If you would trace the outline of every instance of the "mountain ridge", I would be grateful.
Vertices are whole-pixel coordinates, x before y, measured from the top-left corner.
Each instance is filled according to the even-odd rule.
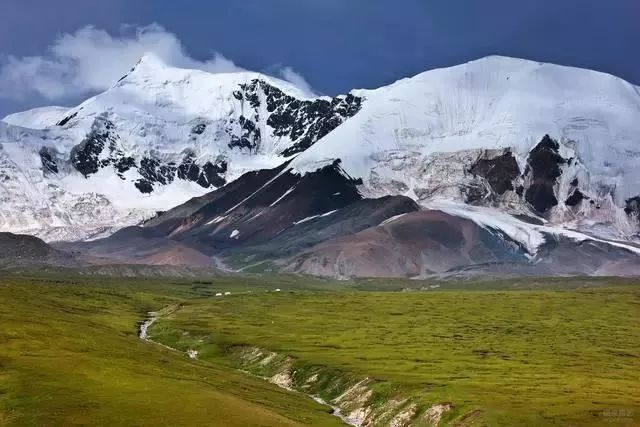
[[[578,251],[582,241],[604,246],[621,259],[634,256],[640,235],[640,147],[640,89],[608,74],[524,60],[493,56],[452,67],[428,71],[375,90],[358,89],[335,97],[309,97],[288,83],[249,72],[217,74],[172,68],[147,55],[110,89],[65,112],[57,122],[40,129],[43,120],[62,112],[61,108],[42,109],[8,117],[21,127],[0,121],[0,230],[30,232],[51,241],[103,239],[122,227],[140,225],[160,232],[159,251],[151,258],[132,252],[132,257],[178,263],[195,261],[200,266],[242,258],[247,265],[255,261],[249,252],[283,255],[264,259],[274,268],[303,272],[328,271],[341,276],[334,268],[313,268],[281,251],[295,240],[308,242],[296,247],[308,258],[324,252],[322,265],[332,264],[335,238],[346,246],[361,243],[404,228],[390,225],[386,216],[377,224],[355,218],[340,224],[340,213],[361,205],[373,219],[373,201],[395,196],[414,201],[419,211],[405,227],[433,227],[438,221],[460,228],[477,248],[506,244],[505,250],[461,256],[471,264],[501,259],[510,244],[523,258],[536,259],[538,252],[550,260],[549,242],[558,242],[551,251]],[[306,220],[342,231],[316,240],[287,232]],[[417,243],[394,236],[387,244],[400,248]],[[408,270],[420,275],[445,271],[412,267]],[[367,261],[354,274],[365,274],[374,266]],[[175,255],[185,243],[186,259]],[[434,266],[422,258],[415,265]],[[385,270],[398,274],[398,266]]]
[[[351,96],[309,98],[289,84],[257,73],[240,73],[212,74],[195,70],[182,70],[168,67],[147,56],[110,89],[69,110],[60,120],[44,129],[29,129],[0,123],[0,132],[3,148],[0,152],[0,162],[13,171],[6,176],[19,175],[19,169],[28,168],[30,176],[0,192],[7,203],[16,192],[36,193],[28,205],[38,205],[47,200],[53,201],[37,211],[24,205],[0,213],[5,220],[0,229],[34,233],[49,240],[82,239],[99,236],[104,228],[112,231],[120,227],[139,223],[155,213],[221,186],[249,170],[275,167],[286,159],[285,149],[295,152],[314,143],[359,109],[359,100]],[[57,212],[60,204],[69,215],[78,210],[77,204],[87,204],[87,199],[96,200],[89,203],[108,211],[111,221],[104,217],[95,226],[84,215],[71,219]],[[11,212],[22,210],[21,219]],[[93,193],[94,188],[100,188],[100,193]],[[82,226],[90,229],[83,233]]]

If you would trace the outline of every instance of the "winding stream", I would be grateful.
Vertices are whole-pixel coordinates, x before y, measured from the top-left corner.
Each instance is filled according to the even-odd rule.
[[[148,337],[148,331],[154,322],[155,323],[158,318],[157,313],[153,312],[149,312],[148,315],[149,317],[140,325],[139,330],[139,338],[145,341],[151,341]]]
[[[146,320],[140,324],[138,337],[142,340],[153,343],[174,351],[184,354],[193,359],[197,359],[198,352],[194,350],[189,350],[185,352],[150,339],[148,333],[149,333],[149,329],[160,317],[160,312],[148,312],[148,316]],[[304,395],[312,399],[316,402],[323,405],[328,406],[332,409],[332,415],[340,419],[345,423],[352,426],[359,427],[362,425],[358,421],[348,417],[342,413],[339,407],[330,404],[318,396],[311,395],[291,388],[282,386],[274,383],[267,378],[259,377],[277,386],[286,390]],[[239,370],[244,373],[254,375],[245,371]]]

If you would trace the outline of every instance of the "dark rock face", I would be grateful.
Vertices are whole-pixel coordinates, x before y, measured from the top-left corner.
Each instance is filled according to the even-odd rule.
[[[236,148],[247,149],[251,152],[257,150],[261,142],[261,132],[254,122],[241,115],[238,122],[241,129],[241,132],[240,136],[236,135],[231,135],[231,142],[227,145],[231,148]],[[234,123],[233,118],[230,124]]]
[[[125,179],[123,174],[129,170],[137,167],[135,160],[131,157],[125,155],[119,144],[119,137],[112,122],[103,117],[98,117],[94,123],[92,129],[82,142],[71,150],[70,160],[73,167],[86,177],[96,173],[102,168],[111,166],[116,170],[118,175],[121,179]]]
[[[195,182],[204,188],[217,187],[221,187],[227,183],[223,176],[227,169],[227,164],[223,159],[214,164],[208,161],[201,167],[195,163],[192,154],[186,154],[182,162],[176,169],[173,165],[167,172],[173,177],[177,170],[177,177],[180,179]]]
[[[204,188],[215,187],[221,187],[226,184],[226,181],[221,175],[225,173],[227,169],[227,165],[224,161],[220,163],[215,165],[210,162],[206,162],[203,166],[200,174],[198,178],[197,183]]]
[[[489,184],[495,194],[502,195],[507,191],[514,189],[513,182],[518,176],[520,172],[516,159],[509,150],[502,155],[491,159],[481,158],[471,167],[470,172],[475,175],[483,177]]]
[[[182,162],[178,167],[178,178],[184,180],[193,181],[197,181],[200,174],[200,169],[198,165],[194,163],[193,156],[191,155],[186,155]]]
[[[118,172],[118,174],[123,180],[124,178],[122,174],[132,168],[136,168],[136,161],[131,157],[120,157],[114,161],[113,165]]]
[[[65,117],[56,124],[58,126],[64,126],[71,120],[77,116],[78,112],[77,112]]]
[[[138,170],[145,179],[137,182],[136,186],[141,192],[146,193],[153,191],[153,185],[156,184],[166,185],[172,183],[176,177],[180,179],[195,182],[203,188],[220,187],[226,184],[226,180],[221,176],[227,171],[227,164],[223,160],[216,164],[207,161],[202,167],[195,164],[192,156],[186,155],[179,167],[172,162],[165,164],[160,163],[157,159],[143,158],[138,169]]]
[[[584,195],[579,189],[577,189],[566,199],[565,204],[568,206],[572,206],[570,207],[577,206],[583,200],[588,200],[589,198]]]
[[[239,100],[246,101],[254,111],[254,116],[257,121],[260,104],[260,91],[266,96],[266,108],[269,115],[267,119],[267,125],[272,128],[274,136],[288,136],[295,144],[280,153],[287,157],[305,150],[340,125],[347,119],[353,116],[361,109],[362,99],[351,95],[341,96],[328,100],[302,101],[287,95],[279,89],[257,79],[248,84],[241,85],[241,90],[234,92],[234,97]],[[261,134],[255,123],[245,116],[240,117],[241,134],[232,136],[232,141],[228,146],[255,150],[261,142]]]
[[[175,177],[177,168],[173,162],[166,164],[161,164],[158,160],[145,157],[141,161],[138,170],[139,172],[147,181],[164,185],[171,183]]]
[[[181,164],[177,165],[173,162],[163,162],[157,159],[149,157],[143,157],[138,165],[134,158],[125,155],[119,144],[120,139],[113,123],[104,117],[99,117],[95,122],[86,138],[71,151],[70,161],[74,168],[87,177],[98,172],[102,168],[112,166],[121,179],[125,179],[124,173],[131,169],[137,169],[142,177],[134,184],[139,191],[145,194],[152,192],[155,184],[166,185],[172,183],[176,178],[195,182],[204,188],[220,187],[227,183],[223,175],[227,169],[227,164],[223,159],[215,163],[207,162],[201,166],[196,164],[192,154],[188,153],[184,158]],[[53,156],[44,148],[39,152],[44,166],[49,171],[57,173],[58,169]],[[196,131],[205,129],[196,126]]]
[[[199,135],[203,134],[206,129],[206,124],[202,123],[196,125],[192,128],[191,133],[195,135]]]
[[[558,202],[552,187],[546,184],[532,184],[527,190],[525,197],[526,199],[534,208],[539,214],[543,214],[552,207],[557,205]]]
[[[153,186],[151,182],[145,179],[141,179],[135,182],[135,184],[136,188],[142,193],[144,194],[148,194],[153,192]]]
[[[257,178],[265,173],[260,174],[250,173],[244,175],[234,182],[236,190],[232,192],[225,192],[225,196],[205,206],[193,215],[202,215],[207,218],[221,214],[235,207],[242,211],[267,207],[272,208],[289,207],[287,215],[294,215],[286,220],[290,223],[308,216],[325,213],[334,209],[338,209],[362,198],[356,187],[362,181],[352,179],[341,170],[338,159],[332,164],[312,173],[301,175],[288,171],[281,173],[275,172],[284,170],[285,165],[270,171],[273,178],[266,181]]]
[[[301,220],[326,214],[343,208],[363,198],[356,187],[360,181],[348,177],[336,162],[317,171],[301,175],[287,169],[287,163],[276,169],[247,173],[233,182],[201,198],[195,199],[159,217],[152,225],[164,230],[175,239],[198,248],[208,254],[213,254],[247,244],[263,244],[296,225]],[[233,230],[238,230],[239,234],[236,238],[229,238]]]
[[[60,171],[59,170],[55,160],[54,156],[47,147],[42,147],[39,152],[39,153],[44,171],[56,174]]]
[[[525,176],[529,178],[530,184],[525,193],[525,198],[530,205],[534,208],[537,213],[542,214],[546,213],[549,209],[557,205],[558,201],[554,192],[554,187],[557,183],[557,179],[562,173],[561,166],[568,162],[559,153],[559,144],[546,135],[538,145],[531,151],[527,160],[527,166],[525,170]]]
[[[635,197],[627,199],[626,202],[625,213],[630,216],[635,216],[640,222],[640,196],[635,196]]]
[[[111,163],[111,158],[104,160],[100,160],[99,158],[104,149],[108,147],[112,154],[117,151],[116,146],[117,136],[114,132],[114,127],[113,123],[105,119],[96,119],[91,131],[83,141],[72,149],[70,159],[72,164],[80,173],[86,177],[96,173],[102,167],[104,167]]]

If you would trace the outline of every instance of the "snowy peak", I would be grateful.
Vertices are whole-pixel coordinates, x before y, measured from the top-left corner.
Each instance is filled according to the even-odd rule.
[[[248,83],[254,80],[261,80],[270,85],[275,86],[290,95],[300,99],[305,99],[304,92],[291,83],[280,79],[257,72],[247,71],[222,72],[214,73],[201,70],[182,68],[171,66],[167,64],[159,57],[152,53],[147,53],[141,57],[126,75],[122,77],[119,81],[129,80],[131,82],[138,82],[151,81],[159,83],[171,82],[176,83],[181,83],[186,85],[190,83],[189,78],[204,80],[209,82],[208,86],[218,84],[221,86],[228,84],[235,85],[243,83]]]
[[[146,55],[111,88],[56,117],[46,109],[49,124],[42,130],[19,128],[2,122],[0,160],[13,182],[0,188],[0,197],[9,202],[0,207],[0,229],[37,234],[48,239],[86,238],[121,226],[139,222],[164,210],[219,187],[248,171],[276,167],[288,157],[305,150],[358,112],[363,100],[351,95],[332,98],[306,98],[300,90],[285,82],[255,73],[244,72],[213,74],[202,71],[169,67],[154,55]],[[114,219],[95,223],[87,216],[89,211],[99,208],[88,203],[81,219],[76,217],[77,206],[87,197],[105,206],[100,210]],[[13,116],[14,121],[36,128],[42,112]],[[17,203],[11,200],[21,191],[32,196],[25,201],[27,208],[16,209]],[[51,233],[51,224],[56,224],[55,233]]]
[[[162,72],[162,70],[169,68],[165,62],[160,59],[157,55],[148,52],[140,58],[136,64],[132,68],[128,74],[139,73],[143,75],[152,76],[157,75],[158,72]]]
[[[358,90],[351,93],[367,100],[358,114],[297,157],[291,164],[300,173],[316,170],[319,166],[339,158],[349,175],[364,179],[363,191],[371,196],[390,194],[406,195],[424,204],[439,198],[474,204],[494,206],[527,215],[542,215],[545,220],[615,238],[633,238],[638,232],[638,221],[628,215],[633,210],[633,202],[640,192],[640,89],[621,79],[603,73],[504,57],[490,57],[453,67],[429,71],[376,90]],[[495,159],[510,152],[518,172],[510,179],[512,188],[500,195],[493,192],[485,176],[479,176],[477,162]],[[544,178],[543,195],[525,194],[532,184],[537,185],[542,178],[527,173],[528,163],[546,134],[553,142],[554,150],[541,150],[542,158],[548,158],[558,170],[556,176]]]

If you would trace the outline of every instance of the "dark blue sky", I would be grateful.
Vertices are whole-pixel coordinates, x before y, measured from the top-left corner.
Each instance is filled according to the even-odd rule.
[[[207,58],[213,50],[220,52],[242,67],[266,72],[284,65],[293,67],[305,77],[317,91],[328,94],[342,93],[356,87],[377,87],[431,68],[452,65],[491,54],[499,54],[594,69],[611,73],[640,85],[640,0],[634,0],[264,0],[116,0],[100,1],[78,0],[1,0],[3,21],[0,27],[0,53],[6,55],[40,55],[57,35],[74,31],[88,24],[113,32],[118,32],[122,24],[144,25],[157,23],[177,35],[192,56],[201,59]],[[0,113],[32,106],[37,100],[27,99],[22,101],[0,100]]]

